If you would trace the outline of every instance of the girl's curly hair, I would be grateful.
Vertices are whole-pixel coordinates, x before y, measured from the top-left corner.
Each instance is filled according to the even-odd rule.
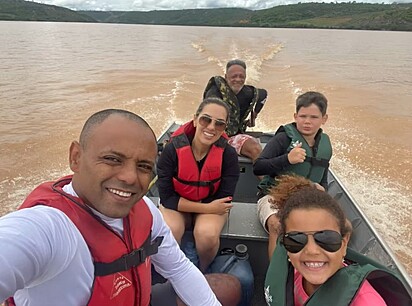
[[[270,201],[272,207],[278,209],[278,215],[280,224],[279,233],[284,235],[286,226],[286,220],[291,212],[296,209],[322,209],[328,211],[331,215],[335,217],[340,229],[342,235],[350,234],[352,230],[351,224],[346,218],[343,210],[337,201],[330,196],[327,192],[317,189],[314,183],[304,177],[293,174],[279,176],[276,180],[275,186],[270,189],[269,194],[272,198]]]
[[[304,177],[292,173],[290,174],[277,176],[275,180],[275,185],[270,189],[268,194],[272,197],[268,200],[271,204],[271,207],[277,209],[282,210],[284,206],[286,201],[290,196],[290,195],[299,190],[305,187],[311,187],[315,188],[313,183],[311,181]]]

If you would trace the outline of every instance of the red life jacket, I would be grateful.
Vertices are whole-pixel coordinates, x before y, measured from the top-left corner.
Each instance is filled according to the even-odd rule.
[[[179,195],[189,200],[196,201],[200,201],[214,194],[218,189],[220,184],[223,158],[223,154],[228,138],[225,133],[213,144],[208,153],[205,161],[200,172],[198,166],[194,157],[188,137],[193,137],[195,133],[195,128],[192,120],[182,126],[174,132],[171,138],[171,143],[174,145],[177,155],[178,162],[177,173],[173,179],[174,189]]]
[[[66,194],[61,188],[71,182],[71,176],[67,176],[54,183],[50,182],[44,183],[37,187],[27,198],[19,209],[41,205],[45,205],[59,209],[67,215],[79,230],[86,242],[92,255],[95,271],[92,293],[88,305],[96,306],[107,305],[122,305],[145,306],[150,304],[151,280],[151,270],[150,255],[157,253],[157,248],[162,238],[156,239],[156,243],[151,244],[151,230],[153,219],[149,208],[142,199],[133,207],[128,216],[123,219],[124,231],[122,237],[108,226],[98,217],[78,198]],[[7,305],[14,305],[12,297]]]

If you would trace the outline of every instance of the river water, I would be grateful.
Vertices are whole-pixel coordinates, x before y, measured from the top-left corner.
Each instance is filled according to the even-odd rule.
[[[68,149],[71,141],[77,139],[82,125],[89,115],[103,108],[125,108],[143,116],[159,136],[171,121],[185,122],[190,119],[201,99],[204,87],[212,75],[223,74],[225,64],[229,59],[238,58],[245,60],[248,66],[247,83],[268,89],[269,99],[257,121],[256,130],[275,131],[279,125],[293,121],[294,101],[299,94],[308,90],[323,92],[329,99],[329,120],[323,129],[330,135],[334,150],[331,166],[406,268],[412,274],[412,52],[412,33],[332,30],[195,27],[27,22],[0,22],[0,215],[15,209],[31,189],[44,180],[55,179],[68,173]]]

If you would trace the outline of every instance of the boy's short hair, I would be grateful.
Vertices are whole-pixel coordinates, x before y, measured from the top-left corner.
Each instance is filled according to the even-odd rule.
[[[322,94],[318,92],[310,91],[300,95],[296,100],[296,112],[297,112],[303,107],[308,107],[312,104],[314,104],[318,107],[322,114],[322,116],[326,115],[327,108],[327,104],[328,102],[326,97]]]
[[[234,65],[238,65],[242,67],[246,70],[246,63],[243,61],[239,59],[234,59],[229,61],[228,61],[226,65],[226,70],[227,72],[229,68]]]

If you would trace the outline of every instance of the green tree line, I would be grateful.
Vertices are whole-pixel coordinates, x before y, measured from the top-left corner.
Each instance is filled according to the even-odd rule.
[[[175,10],[158,10],[146,12],[138,11],[76,11],[61,7],[20,0],[0,0],[0,20],[41,21],[117,23],[136,24],[178,25],[193,26],[228,26],[232,27],[307,28],[351,29],[378,30],[412,31],[412,3],[375,4],[350,2],[344,3],[301,3],[290,5],[284,5],[262,10],[252,10],[237,8],[197,9]]]
[[[79,22],[96,22],[96,20],[88,16],[72,10],[58,6],[41,4],[32,1],[14,0],[0,0],[0,20],[34,21]]]

